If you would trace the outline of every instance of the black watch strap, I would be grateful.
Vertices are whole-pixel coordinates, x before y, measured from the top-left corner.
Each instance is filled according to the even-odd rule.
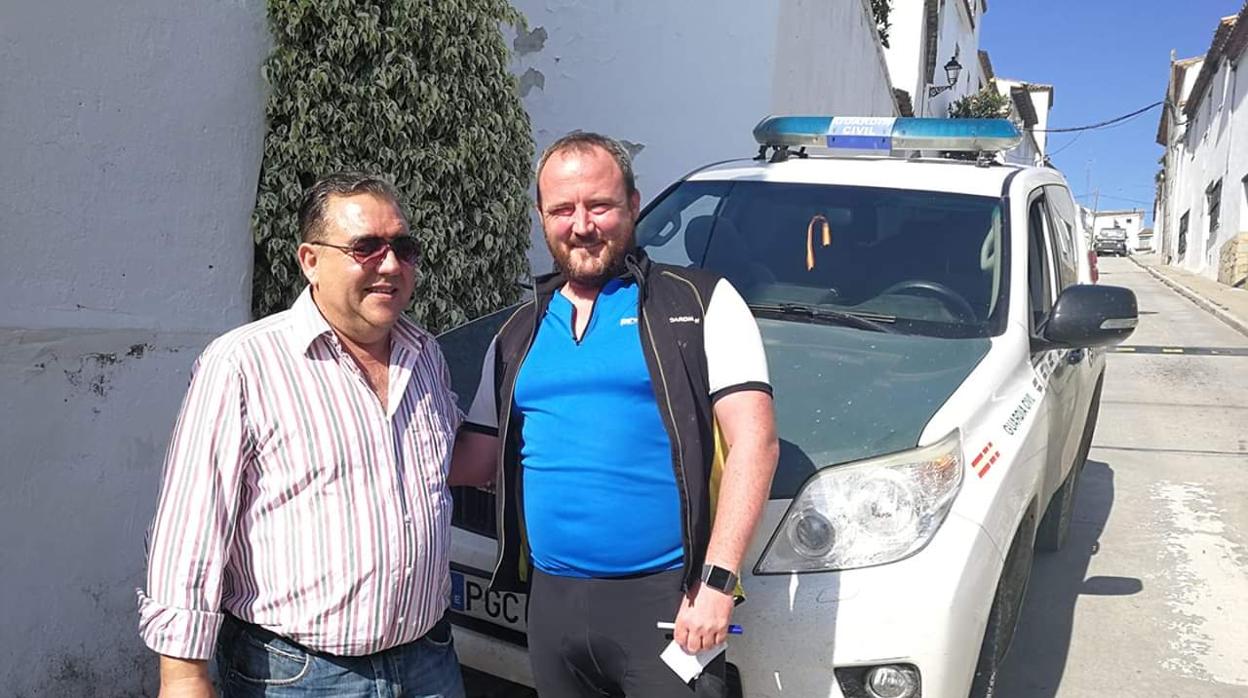
[[[701,581],[704,585],[730,595],[734,593],[737,586],[738,579],[738,575],[729,569],[712,564],[705,564],[702,569]]]

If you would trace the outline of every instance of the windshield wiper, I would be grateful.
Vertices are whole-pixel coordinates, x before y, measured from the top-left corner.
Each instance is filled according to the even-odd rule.
[[[785,316],[799,316],[816,322],[841,325],[871,331],[886,333],[894,333],[898,331],[889,325],[896,323],[896,316],[883,314],[848,312],[796,303],[787,302],[775,304],[748,304],[749,309],[757,312]]]

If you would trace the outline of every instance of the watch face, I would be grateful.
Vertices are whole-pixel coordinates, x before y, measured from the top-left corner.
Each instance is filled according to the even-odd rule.
[[[731,580],[732,574],[729,570],[716,566],[709,566],[706,572],[705,581],[707,585],[717,589],[727,589]]]

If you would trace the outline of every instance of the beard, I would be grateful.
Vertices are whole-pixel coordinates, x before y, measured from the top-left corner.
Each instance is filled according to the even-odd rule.
[[[613,239],[600,237],[595,242],[603,245],[596,255],[590,256],[579,244],[570,244],[552,240],[548,236],[547,244],[557,267],[568,281],[584,286],[601,287],[610,279],[618,276],[626,271],[625,258],[634,246],[631,231],[626,237]]]

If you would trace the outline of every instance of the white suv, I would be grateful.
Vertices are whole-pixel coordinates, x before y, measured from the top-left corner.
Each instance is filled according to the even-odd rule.
[[[1079,475],[1092,438],[1104,373],[1102,347],[1127,337],[1135,326],[1136,305],[1130,290],[1093,284],[1093,265],[1067,184],[1057,170],[999,164],[990,152],[1017,143],[1015,128],[1006,121],[774,117],[758,124],[759,157],[706,166],[671,186],[642,211],[637,240],[656,261],[713,268],[731,280],[754,310],[766,344],[782,451],[770,501],[741,571],[747,599],[733,615],[745,634],[731,639],[728,655],[736,695],[760,697],[939,698],[990,695],[1024,597],[1034,549],[1057,550],[1067,535]],[[486,590],[496,551],[491,493],[457,491],[453,555],[455,638],[464,665],[531,686],[524,641],[525,598]],[[441,336],[460,398],[474,395],[481,356],[507,309]],[[876,151],[875,155],[805,152],[818,145]],[[954,153],[957,159],[917,157],[904,151]]]

